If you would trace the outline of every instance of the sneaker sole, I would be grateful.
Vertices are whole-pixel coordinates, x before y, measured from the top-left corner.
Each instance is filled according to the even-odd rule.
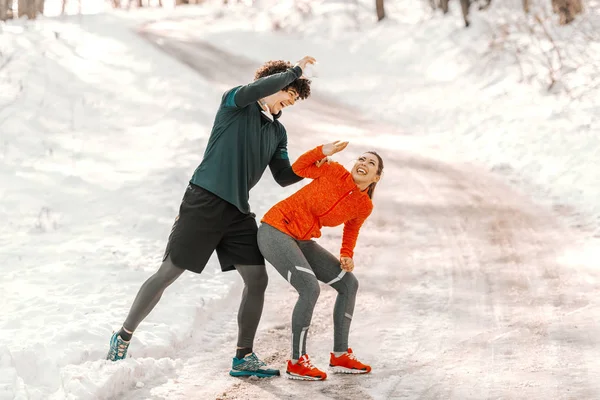
[[[324,380],[327,378],[315,377],[300,375],[292,374],[288,372],[286,372],[286,376],[288,379],[295,380],[315,381],[319,381]]]
[[[333,373],[344,374],[365,374],[371,372],[366,370],[361,370],[348,368],[336,366],[331,366],[330,364],[330,369]]]
[[[281,376],[280,375],[279,371],[272,373],[268,373],[252,371],[242,371],[232,370],[229,372],[230,376],[237,377],[247,377],[254,376],[262,378],[268,378],[277,376]]]

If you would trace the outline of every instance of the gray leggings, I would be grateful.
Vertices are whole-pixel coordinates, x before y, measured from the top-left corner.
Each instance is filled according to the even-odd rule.
[[[339,260],[329,252],[312,240],[301,241],[293,238],[269,225],[262,223],[258,230],[258,245],[263,255],[275,268],[297,291],[299,296],[292,314],[292,359],[299,359],[301,355],[306,354],[306,339],[315,305],[320,293],[319,281],[326,283],[335,289],[338,293],[333,312],[334,332],[334,352],[345,352],[348,348],[349,331],[355,304],[355,300],[358,288],[358,281],[354,275],[341,269]]]
[[[252,348],[255,336],[262,313],[264,301],[264,295],[268,282],[268,276],[264,265],[235,265],[236,270],[241,275],[245,285],[238,313],[238,339],[237,346],[241,348]],[[144,282],[135,299],[123,326],[128,331],[133,332],[158,303],[165,289],[175,281],[185,270],[174,265],[169,256],[161,265],[157,272]]]

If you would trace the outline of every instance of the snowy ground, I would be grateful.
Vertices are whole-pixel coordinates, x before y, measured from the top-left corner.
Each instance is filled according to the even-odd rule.
[[[0,36],[0,221],[0,260],[3,278],[0,282],[0,399],[292,398],[299,393],[315,398],[411,398],[442,399],[522,398],[593,399],[600,396],[598,351],[598,272],[591,260],[597,253],[593,242],[584,241],[597,230],[598,168],[593,169],[598,149],[597,104],[567,103],[561,98],[540,94],[534,85],[518,85],[514,76],[490,69],[477,73],[477,47],[455,21],[396,21],[357,35],[339,35],[338,29],[319,36],[312,19],[295,35],[273,35],[263,30],[273,18],[234,7],[227,17],[209,6],[181,10],[73,17],[28,24],[18,22],[3,26]],[[201,277],[189,274],[175,283],[135,336],[130,359],[114,364],[103,361],[110,332],[121,323],[139,285],[157,266],[187,180],[200,159],[222,89],[250,79],[253,71],[266,57],[297,59],[309,53],[320,60],[314,98],[285,113],[292,158],[327,139],[350,139],[353,145],[338,157],[345,164],[364,149],[380,149],[386,160],[385,180],[379,185],[375,212],[361,234],[356,258],[361,286],[351,343],[358,355],[372,363],[374,374],[361,377],[336,377],[313,385],[277,379],[266,381],[239,381],[226,376],[234,345],[239,279],[235,274],[218,274],[215,260]],[[281,368],[289,347],[288,320],[295,296],[279,276],[272,274],[257,351]],[[318,365],[325,366],[330,346],[333,294],[324,287],[311,330],[310,353]],[[280,190],[267,174],[250,198],[258,217],[295,187]],[[547,205],[569,205],[567,222],[585,228],[573,230],[538,200],[549,195]],[[130,30],[150,20],[195,15],[194,19],[145,24],[145,41]],[[321,243],[335,251],[339,244],[340,229],[326,230]],[[519,184],[517,190],[489,170],[503,172]],[[328,26],[343,27],[349,20],[341,17]],[[185,64],[165,56],[159,47],[184,60]],[[536,203],[527,193],[534,187]]]

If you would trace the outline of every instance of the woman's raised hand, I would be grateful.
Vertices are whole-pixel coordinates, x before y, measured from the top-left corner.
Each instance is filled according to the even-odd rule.
[[[347,141],[334,141],[334,142],[323,145],[322,150],[323,154],[326,156],[330,156],[343,150],[346,148],[349,142]]]

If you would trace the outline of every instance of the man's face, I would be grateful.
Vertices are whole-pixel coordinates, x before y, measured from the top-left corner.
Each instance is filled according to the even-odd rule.
[[[272,101],[269,105],[270,110],[272,114],[277,114],[284,108],[289,106],[293,106],[299,98],[298,93],[293,89],[288,89],[287,91],[283,91],[283,90],[279,92],[274,96]]]

